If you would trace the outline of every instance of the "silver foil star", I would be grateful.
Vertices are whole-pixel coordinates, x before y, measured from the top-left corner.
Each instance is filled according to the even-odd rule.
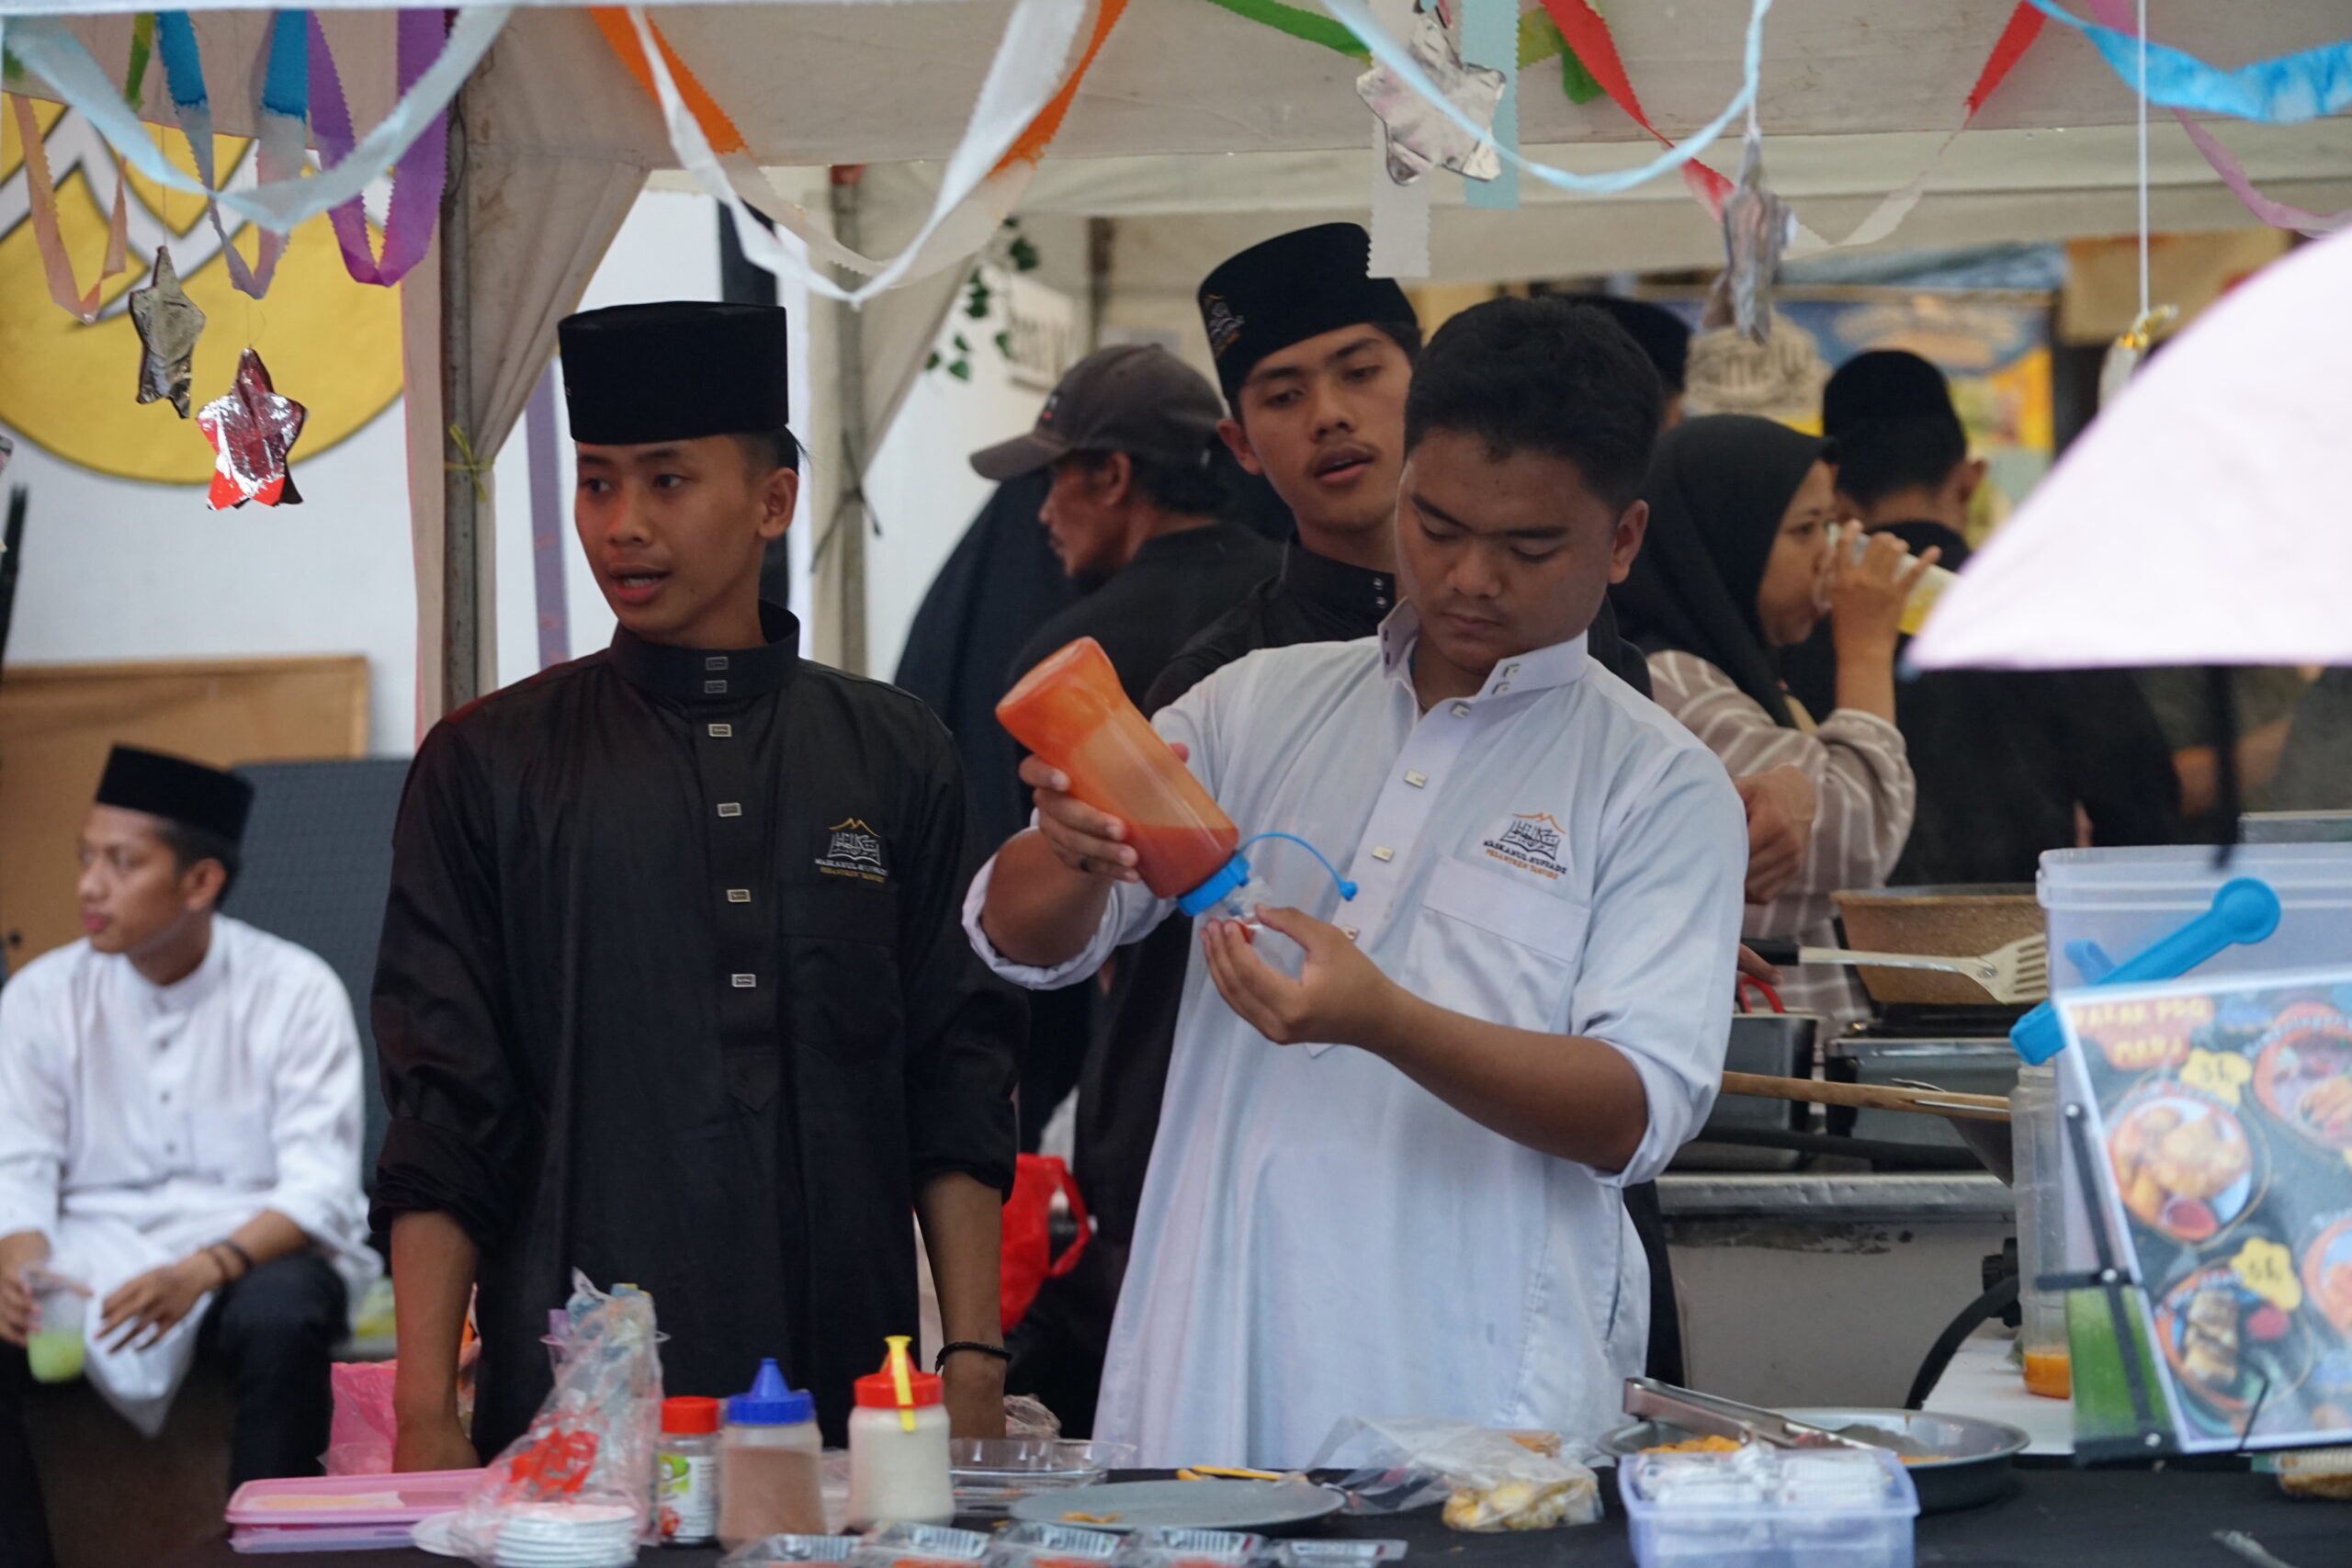
[[[1479,141],[1384,65],[1376,64],[1356,81],[1356,91],[1383,124],[1386,164],[1391,179],[1400,186],[1411,184],[1432,167],[1443,166],[1474,180],[1491,181],[1502,173],[1501,158],[1492,142]],[[1479,127],[1489,131],[1507,84],[1501,71],[1464,64],[1439,17],[1428,10],[1419,15],[1407,48],[1412,59],[1454,107]]]
[[[1765,185],[1759,135],[1752,127],[1747,136],[1736,187],[1724,199],[1722,216],[1727,268],[1720,288],[1728,295],[1731,321],[1741,338],[1759,345],[1770,341],[1772,288],[1783,251],[1794,234],[1793,210]]]
[[[167,399],[183,420],[189,417],[192,355],[206,321],[203,311],[183,292],[167,248],[158,246],[151,284],[128,294],[128,310],[143,347],[137,401],[141,404]]]
[[[288,456],[307,417],[304,406],[275,391],[266,367],[254,349],[243,350],[231,389],[198,411],[196,423],[216,451],[216,470],[206,501],[213,511],[243,506],[249,501],[264,505],[300,504],[302,499],[291,479]]]

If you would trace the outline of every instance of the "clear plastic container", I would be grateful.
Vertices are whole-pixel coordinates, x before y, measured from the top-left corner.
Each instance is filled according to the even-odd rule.
[[[1100,643],[1087,637],[1063,647],[1026,673],[995,707],[998,719],[1017,740],[1069,778],[1072,796],[1125,823],[1142,882],[1157,897],[1177,898],[1203,890],[1216,879],[1231,874],[1237,886],[1248,873],[1232,874],[1239,835],[1235,826],[1125,695]]]
[[[1647,1568],[1912,1568],[1914,1524],[1918,1508],[1915,1485],[1892,1452],[1832,1450],[1781,1450],[1757,1444],[1733,1452],[1632,1454],[1617,1467],[1634,1559]]]
[[[1906,601],[1898,623],[1899,630],[1906,636],[1918,634],[1936,604],[1957,577],[1955,572],[1939,564],[1930,564],[1921,575]],[[1868,545],[1869,532],[1852,525],[1838,525],[1832,539],[1844,538],[1854,560],[1859,560]],[[1824,615],[1829,614],[1828,581],[1826,571],[1815,592],[1816,608]]]
[[[2261,943],[2231,946],[2197,968],[2199,976],[2316,967],[2352,962],[2352,842],[2239,845],[2226,868],[2217,867],[2211,846],[2075,849],[2046,852],[2041,861],[2036,890],[2047,915],[2052,983],[2058,991],[2076,988],[2095,979],[2100,955],[2109,966],[2128,959],[2209,909],[2222,883],[2239,876],[2260,878],[2278,895],[2283,908],[2278,930]]]
[[[2071,1390],[2064,1292],[2039,1289],[2035,1282],[2045,1273],[2064,1269],[2066,1254],[2059,1100],[2052,1066],[2021,1066],[2018,1084],[2009,1098],[2013,1139],[2019,1265],[2020,1328],[2018,1341],[2025,1385],[2034,1395],[2067,1399]]]

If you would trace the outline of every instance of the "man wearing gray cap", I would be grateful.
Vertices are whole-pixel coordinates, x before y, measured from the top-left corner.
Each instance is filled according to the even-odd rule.
[[[1127,344],[1101,349],[1069,369],[1048,399],[1032,432],[972,455],[971,465],[981,477],[1001,482],[1047,468],[1053,482],[1039,515],[1065,572],[1091,592],[1037,629],[1007,671],[1008,684],[1046,656],[1073,639],[1091,635],[1102,645],[1130,697],[1139,702],[1152,679],[1185,641],[1280,568],[1280,551],[1246,527],[1218,516],[1227,497],[1211,456],[1223,407],[1208,382],[1161,347]]]

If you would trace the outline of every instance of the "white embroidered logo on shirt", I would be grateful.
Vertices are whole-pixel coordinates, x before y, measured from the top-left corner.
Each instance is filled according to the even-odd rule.
[[[884,857],[884,841],[862,819],[849,818],[826,830],[830,838],[825,850],[814,862],[818,868],[828,874],[856,877],[875,884],[887,880],[888,871]]]
[[[1498,835],[1485,840],[1481,847],[1490,858],[1552,880],[1560,877],[1566,871],[1558,857],[1566,838],[1555,819],[1548,813],[1518,814],[1509,818]]]

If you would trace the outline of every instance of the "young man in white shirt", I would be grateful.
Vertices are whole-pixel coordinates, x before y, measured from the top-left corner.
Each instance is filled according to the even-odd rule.
[[[29,1280],[45,1275],[88,1288],[85,1370],[99,1392],[148,1437],[159,1432],[178,1383],[199,1351],[222,1362],[235,1395],[231,1481],[318,1472],[332,1416],[330,1352],[347,1329],[347,1304],[374,1280],[379,1263],[367,1246],[358,1159],[363,1121],[360,1048],[347,993],[322,958],[216,911],[233,877],[253,788],[232,775],[167,755],[118,746],[111,753],[80,841],[83,940],[37,958],[0,990],[0,1563],[46,1564],[50,1549],[25,1438],[26,1338],[38,1325]]]
[[[1584,632],[1640,546],[1647,511],[1635,497],[1661,418],[1657,374],[1605,317],[1555,301],[1502,299],[1456,316],[1425,350],[1408,396],[1396,529],[1403,604],[1373,639],[1260,651],[1211,675],[1155,721],[1245,833],[1292,831],[1327,852],[1361,891],[1347,904],[1311,861],[1277,844],[1252,857],[1286,907],[1262,910],[1262,931],[1209,919],[1185,987],[1167,1095],[1106,1370],[1095,1436],[1138,1442],[1143,1463],[1301,1464],[1342,1416],[1415,1413],[1597,1435],[1615,1419],[1621,1378],[1641,1369],[1647,1269],[1614,1188],[1652,1176],[1704,1120],[1722,1071],[1747,847],[1739,798],[1719,764],[1663,713],[1587,658]],[[1036,989],[1077,983],[1171,908],[1139,885],[1124,825],[1069,798],[1062,776],[1031,758],[1040,825],[1009,842],[976,881],[965,908],[975,948],[1001,975]]]

